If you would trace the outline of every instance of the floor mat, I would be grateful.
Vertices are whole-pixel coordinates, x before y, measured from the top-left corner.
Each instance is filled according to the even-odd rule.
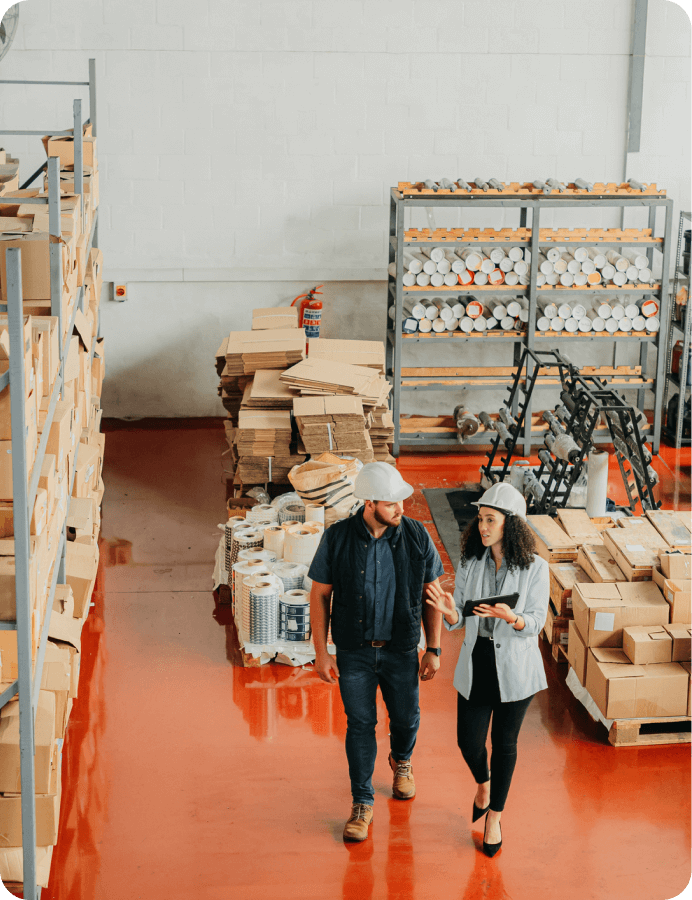
[[[479,485],[476,489],[424,489],[423,493],[430,509],[436,528],[453,565],[456,570],[460,557],[460,534],[477,513],[477,508],[471,505],[472,501],[479,499],[484,491]]]

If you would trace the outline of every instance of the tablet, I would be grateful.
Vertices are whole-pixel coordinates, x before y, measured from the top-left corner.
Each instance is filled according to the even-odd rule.
[[[463,617],[469,617],[474,615],[475,608],[482,604],[494,606],[500,603],[506,604],[510,609],[514,609],[519,598],[519,593],[515,592],[511,594],[494,596],[473,601],[466,601],[463,608]]]

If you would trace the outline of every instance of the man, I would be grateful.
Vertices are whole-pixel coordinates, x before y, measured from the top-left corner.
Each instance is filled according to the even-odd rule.
[[[413,493],[413,488],[404,482],[398,470],[383,462],[366,464],[356,478],[354,494],[366,503],[353,517],[337,522],[324,534],[308,573],[313,582],[311,593],[311,618],[318,676],[327,683],[338,683],[347,718],[346,748],[352,792],[352,811],[344,829],[344,840],[365,841],[373,815],[374,793],[372,783],[376,754],[376,692],[379,685],[390,718],[390,765],[394,773],[393,796],[404,801],[416,795],[411,760],[420,719],[418,679],[431,680],[439,668],[441,615],[423,600],[427,587],[444,574],[441,560],[424,525],[403,515],[403,501]],[[417,648],[423,623],[428,648],[419,664]],[[332,637],[337,649],[336,661],[327,651],[327,634],[331,616]]]

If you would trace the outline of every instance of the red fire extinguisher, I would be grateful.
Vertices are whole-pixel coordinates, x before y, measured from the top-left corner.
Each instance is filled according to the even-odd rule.
[[[293,300],[292,307],[300,300],[299,315],[299,327],[304,327],[307,339],[319,338],[320,327],[323,305],[322,301],[315,296],[323,293],[318,289],[324,286],[321,284],[313,288],[306,294],[300,295]]]

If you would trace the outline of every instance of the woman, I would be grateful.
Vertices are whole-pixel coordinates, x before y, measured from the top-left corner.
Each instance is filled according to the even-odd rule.
[[[465,635],[454,677],[454,685],[457,690],[457,740],[462,754],[478,785],[473,804],[473,822],[486,814],[483,849],[490,858],[496,854],[502,843],[500,822],[516,761],[518,733],[529,705],[535,693],[548,687],[537,637],[545,622],[549,596],[549,572],[547,562],[536,555],[532,531],[526,523],[526,503],[521,494],[508,483],[494,484],[476,503],[478,515],[461,537],[461,560],[457,570],[453,596],[436,585],[429,586],[427,602],[443,615],[448,631],[465,626]],[[503,602],[496,605],[482,604],[475,608],[473,616],[464,618],[462,612],[465,601],[515,593],[520,595],[513,609]],[[486,740],[492,714],[492,780],[488,767]]]

